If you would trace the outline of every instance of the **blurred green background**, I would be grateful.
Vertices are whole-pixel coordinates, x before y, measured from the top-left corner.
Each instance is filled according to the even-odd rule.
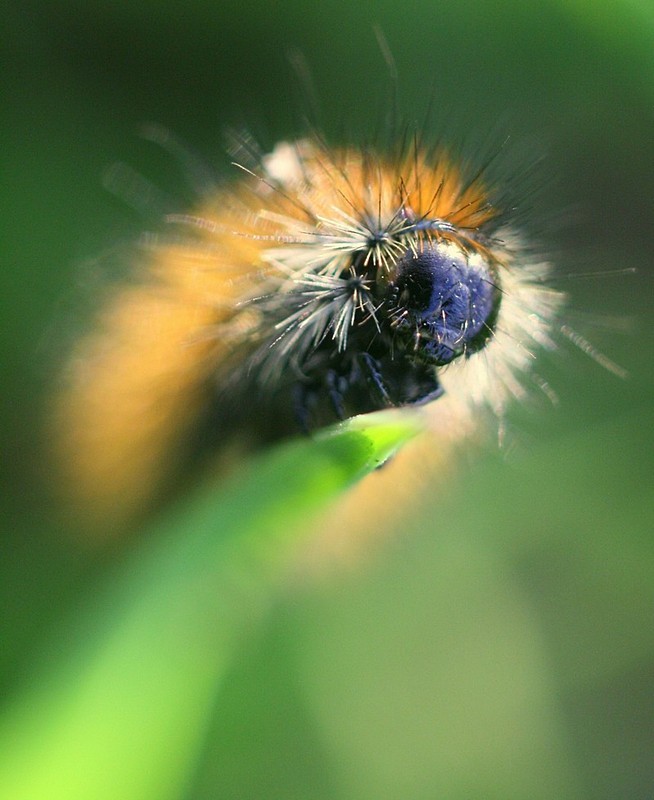
[[[279,592],[267,615],[230,661],[185,798],[294,798],[368,800],[387,798],[594,798],[651,798],[654,794],[654,513],[652,498],[654,425],[651,232],[654,215],[654,7],[650,2],[570,0],[371,3],[215,1],[29,1],[6,4],[10,28],[4,39],[3,207],[1,444],[2,520],[0,688],[6,699],[28,686],[44,640],[64,620],[74,621],[113,567],[129,556],[129,543],[102,553],[76,542],[50,510],[40,428],[43,398],[85,298],[91,298],[103,252],[138,236],[149,223],[102,188],[102,174],[111,162],[125,161],[176,197],[185,196],[171,159],[137,136],[139,126],[153,121],[169,127],[197,153],[224,170],[223,131],[230,126],[251,128],[266,146],[296,133],[301,104],[289,69],[289,52],[301,50],[311,68],[326,127],[333,131],[375,128],[389,76],[372,28],[381,25],[398,66],[402,107],[409,120],[421,119],[433,95],[437,116],[452,113],[454,130],[505,128],[517,144],[547,149],[543,189],[535,200],[534,218],[548,221],[535,231],[555,253],[561,275],[637,268],[637,273],[561,281],[572,296],[571,324],[631,374],[620,380],[570,346],[543,359],[539,371],[559,394],[559,408],[538,401],[512,414],[510,452],[465,453],[458,476],[445,495],[408,509],[402,530],[361,566]]]

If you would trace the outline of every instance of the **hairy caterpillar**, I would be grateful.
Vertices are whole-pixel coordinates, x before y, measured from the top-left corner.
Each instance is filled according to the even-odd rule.
[[[55,436],[62,473],[81,504],[108,520],[122,520],[145,510],[200,442],[224,455],[354,415],[391,407],[421,408],[430,432],[357,488],[343,501],[348,527],[356,515],[370,527],[407,493],[443,469],[453,445],[484,428],[490,416],[502,423],[509,402],[526,394],[537,349],[554,347],[566,296],[549,284],[550,265],[534,255],[511,218],[512,206],[484,169],[458,161],[441,146],[430,146],[408,130],[391,148],[332,148],[318,135],[278,144],[268,155],[256,154],[248,141],[242,146],[236,179],[207,194],[191,213],[171,216],[168,221],[183,228],[180,240],[150,246],[131,282],[115,287],[99,315],[94,330],[78,343],[55,403]]]

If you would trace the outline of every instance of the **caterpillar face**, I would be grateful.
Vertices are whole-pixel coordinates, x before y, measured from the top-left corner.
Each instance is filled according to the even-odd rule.
[[[510,399],[524,394],[536,348],[553,346],[551,332],[564,298],[546,284],[549,267],[528,254],[480,171],[472,178],[444,152],[407,144],[390,154],[354,149],[332,150],[318,139],[279,144],[269,156],[239,164],[241,177],[205,197],[193,214],[173,215],[168,221],[182,226],[182,242],[161,243],[141,254],[140,279],[114,291],[101,310],[95,330],[81,341],[70,363],[68,380],[56,405],[57,434],[74,487],[100,505],[137,507],[153,494],[197,427],[220,448],[239,437],[253,444],[386,407],[423,406],[442,440],[460,438],[478,426],[485,410],[501,418]]]
[[[315,143],[305,141],[276,148],[252,189],[256,197],[265,196],[266,208],[256,210],[250,197],[246,202],[254,224],[268,230],[259,260],[269,266],[251,306],[259,312],[258,323],[249,342],[254,352],[243,360],[263,391],[289,385],[299,424],[306,429],[336,419],[393,406],[426,404],[443,394],[441,372],[447,365],[481,351],[493,339],[502,301],[501,281],[509,256],[502,241],[494,236],[500,211],[492,205],[486,188],[478,179],[467,184],[445,155],[414,152],[391,161],[354,151],[328,152]]]
[[[493,332],[492,326],[497,316],[501,296],[494,282],[491,266],[480,257],[471,257],[453,245],[435,245],[431,243],[420,251],[409,250],[397,264],[397,276],[394,282],[397,307],[396,329],[413,338],[414,346],[410,359],[430,364],[435,367],[445,365],[462,355],[471,354],[482,348]]]
[[[461,357],[467,357],[483,348],[492,336],[502,298],[488,260],[477,253],[464,251],[461,246],[422,233],[417,235],[412,223],[385,243],[388,251],[380,264],[366,252],[355,253],[338,274],[303,273],[288,291],[265,297],[265,317],[268,324],[273,320],[274,335],[263,344],[262,359],[271,360],[277,373],[285,369],[278,348],[288,358],[296,374],[296,392],[300,398],[299,418],[306,427],[309,408],[329,404],[337,418],[393,406],[422,404],[436,399],[442,393],[438,369]],[[293,350],[284,340],[288,336]]]

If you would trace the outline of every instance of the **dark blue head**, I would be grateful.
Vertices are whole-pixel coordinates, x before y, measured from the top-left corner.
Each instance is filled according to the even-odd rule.
[[[398,315],[397,332],[412,339],[416,358],[435,365],[447,365],[459,355],[472,353],[482,348],[491,335],[500,300],[500,294],[488,263],[479,255],[465,253],[453,244],[424,242],[418,251],[410,250],[398,261],[394,284]]]

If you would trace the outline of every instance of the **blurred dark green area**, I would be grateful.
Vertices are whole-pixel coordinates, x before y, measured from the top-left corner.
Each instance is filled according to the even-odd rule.
[[[649,2],[570,0],[373,3],[228,2],[27,2],[8,4],[9,32],[4,38],[3,200],[1,462],[3,539],[1,685],[8,691],[21,682],[43,637],[93,589],[120,550],[100,555],[75,543],[49,511],[41,425],[45,393],[85,303],[91,303],[103,253],[138,236],[149,223],[102,188],[102,174],[113,161],[126,162],[178,198],[187,192],[171,158],[137,136],[143,123],[160,122],[224,173],[223,131],[230,126],[252,129],[266,146],[298,133],[303,101],[288,63],[299,50],[311,68],[324,126],[336,141],[340,131],[363,135],[377,125],[390,78],[372,28],[379,23],[397,63],[402,108],[408,120],[421,120],[432,97],[439,128],[474,132],[505,128],[518,152],[546,150],[542,191],[529,200],[537,236],[554,252],[563,287],[572,294],[570,324],[631,374],[626,381],[613,376],[571,345],[544,357],[538,371],[561,398],[555,409],[539,399],[513,413],[510,453],[468,453],[448,494],[406,511],[406,526],[365,566],[283,594],[262,630],[236,658],[216,704],[213,726],[188,800],[211,798],[630,798],[651,798],[654,785],[654,514],[652,494],[654,432],[651,311],[654,281],[651,233],[654,214],[654,9]]]

